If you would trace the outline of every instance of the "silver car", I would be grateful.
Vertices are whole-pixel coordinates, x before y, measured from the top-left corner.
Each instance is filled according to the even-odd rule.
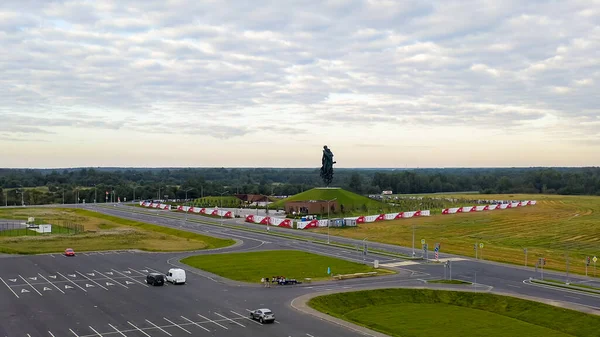
[[[257,320],[261,323],[271,322],[271,323],[275,321],[275,316],[273,312],[269,309],[265,308],[260,308],[262,309],[257,309],[250,312],[250,318],[256,320]]]

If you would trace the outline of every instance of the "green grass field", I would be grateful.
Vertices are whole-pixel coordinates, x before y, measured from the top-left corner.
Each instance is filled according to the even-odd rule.
[[[192,202],[194,206],[209,207],[215,207],[215,206],[227,208],[228,207],[238,207],[244,203],[241,200],[234,196],[208,196],[206,197],[197,199]]]
[[[570,272],[585,273],[584,260],[586,256],[600,256],[600,197],[596,196],[521,195],[474,195],[458,194],[451,197],[472,199],[477,198],[496,199],[537,200],[537,205],[513,209],[423,217],[363,224],[356,228],[342,229],[331,228],[331,234],[358,239],[370,238],[368,240],[407,246],[412,246],[412,226],[415,226],[416,246],[420,250],[420,240],[425,239],[431,248],[435,242],[441,243],[441,252],[475,257],[473,246],[476,242],[484,244],[484,248],[480,251],[485,259],[525,265],[524,247],[528,250],[528,265],[533,266],[538,257],[547,257],[546,269],[565,270],[565,252],[569,252]],[[325,233],[325,229],[314,230]]]
[[[510,297],[481,293],[430,290],[426,289],[382,289],[324,295],[311,299],[308,304],[315,309],[333,316],[394,336],[461,336],[506,337],[520,336],[537,337],[555,337],[578,336],[587,337],[600,336],[600,317],[544,304]]]
[[[287,278],[294,278],[302,282],[306,277],[315,280],[327,280],[332,278],[326,273],[329,267],[332,275],[378,271],[382,274],[390,274],[389,270],[375,269],[370,266],[362,264],[329,257],[300,251],[288,250],[277,250],[275,251],[267,251],[244,253],[235,253],[193,256],[184,259],[180,262],[233,280],[255,283],[260,283],[260,279],[264,277],[283,276]]]
[[[30,216],[43,219],[48,223],[53,224],[67,222],[82,225],[84,229],[84,233],[74,234],[56,234],[9,236],[0,236],[0,253],[31,254],[61,252],[68,247],[81,251],[111,250],[122,249],[139,249],[149,251],[180,251],[219,248],[232,245],[235,241],[221,239],[161,226],[129,220],[80,209],[40,208],[13,208],[0,210],[0,219],[26,219]]]
[[[337,198],[336,202],[340,205],[344,205],[345,212],[349,212],[352,210],[359,210],[366,207],[365,211],[368,212],[369,210],[376,213],[383,209],[390,208],[386,204],[351,192],[343,189],[335,188],[314,188],[284,199],[279,200],[269,205],[269,208],[273,209],[278,208],[283,209],[286,202],[293,201],[320,200],[330,200]]]

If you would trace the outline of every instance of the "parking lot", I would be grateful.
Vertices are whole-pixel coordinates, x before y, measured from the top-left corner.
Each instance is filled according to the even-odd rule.
[[[0,337],[25,336],[29,337],[44,336],[56,337],[61,336],[124,336],[128,337],[159,336],[199,336],[203,335],[222,336],[307,336],[307,333],[293,332],[297,329],[288,325],[294,322],[293,316],[278,309],[277,323],[263,325],[249,318],[249,310],[264,306],[282,308],[282,301],[265,299],[263,288],[241,289],[220,284],[198,275],[188,272],[186,285],[149,286],[144,282],[147,272],[167,272],[170,267],[165,261],[171,256],[164,254],[126,252],[78,254],[74,257],[64,257],[60,255],[47,255],[0,258]]]

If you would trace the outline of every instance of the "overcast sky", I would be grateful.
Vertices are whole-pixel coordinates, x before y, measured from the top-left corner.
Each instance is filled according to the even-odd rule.
[[[237,1],[129,0],[105,1],[4,0],[0,1],[0,167],[143,166],[205,166],[320,167],[322,145],[330,146],[340,167],[458,167],[523,166],[600,166],[600,0],[564,1],[505,0],[459,1],[391,0]]]

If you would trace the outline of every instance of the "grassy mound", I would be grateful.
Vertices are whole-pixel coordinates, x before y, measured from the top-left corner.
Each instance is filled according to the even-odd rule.
[[[235,253],[193,256],[185,258],[181,262],[189,265],[233,280],[256,283],[263,277],[283,276],[301,281],[305,278],[310,278],[314,280],[332,279],[327,273],[329,267],[332,275],[371,272],[375,271],[388,274],[388,270],[375,269],[367,265],[305,252],[290,250],[277,250],[275,251],[267,251],[244,253]]]
[[[340,205],[344,206],[345,211],[358,210],[362,209],[366,212],[376,213],[383,209],[388,207],[386,204],[351,192],[340,188],[313,188],[285,199],[279,200],[269,205],[271,209],[279,208],[283,209],[286,202],[295,201],[320,200],[330,200],[337,198],[336,202]]]
[[[315,309],[339,318],[394,336],[430,336],[434,335],[457,336],[527,336],[531,337],[578,336],[600,336],[600,317],[544,304],[510,297],[481,293],[430,290],[426,289],[383,289],[334,294],[316,297],[309,301],[309,305]]]

